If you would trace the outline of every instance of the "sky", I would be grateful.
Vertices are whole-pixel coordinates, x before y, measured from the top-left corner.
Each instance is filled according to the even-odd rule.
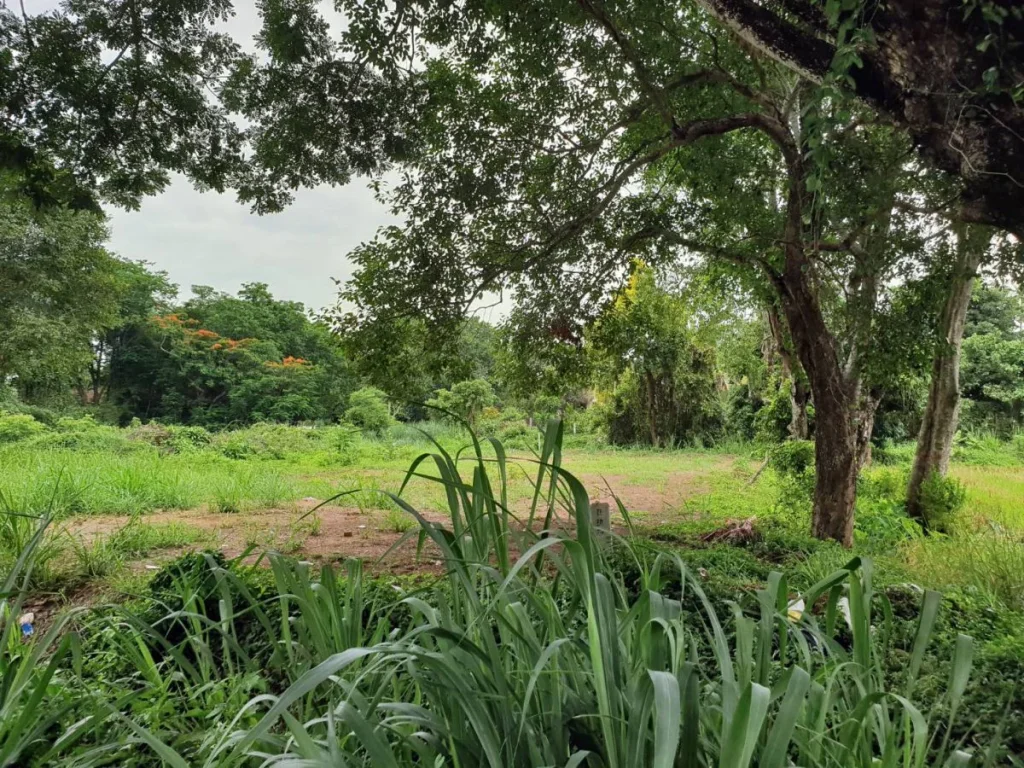
[[[108,207],[110,249],[124,259],[149,261],[156,270],[166,271],[170,280],[179,286],[180,296],[186,299],[192,285],[207,285],[221,291],[236,292],[244,282],[265,282],[277,298],[303,302],[309,309],[318,310],[336,303],[338,288],[333,280],[346,281],[354,269],[346,255],[361,243],[371,239],[380,226],[397,222],[367,187],[367,179],[356,179],[345,187],[322,187],[298,191],[292,204],[281,213],[257,216],[235,200],[234,193],[197,192],[185,178],[179,177],[161,194],[144,200],[140,210],[132,212]],[[245,47],[255,51],[254,37],[261,27],[255,0],[234,0],[235,15],[220,27]],[[476,314],[489,322],[499,322],[511,306],[506,302],[495,303],[496,297],[484,297]],[[336,12],[329,0],[320,0],[325,17],[333,28],[343,28],[345,18]],[[44,12],[58,6],[61,0],[26,0],[30,12]]]
[[[245,282],[265,282],[277,298],[302,302],[315,311],[336,302],[337,287],[331,278],[346,281],[353,269],[346,255],[362,242],[372,238],[378,227],[394,221],[366,186],[366,180],[357,179],[343,187],[322,187],[297,192],[294,202],[282,213],[257,216],[235,200],[233,193],[197,192],[184,178],[177,178],[163,194],[146,200],[138,212],[111,211],[111,249],[124,258],[145,260],[166,273],[186,297],[191,285],[209,285],[221,291],[235,292]],[[260,24],[254,0],[235,0],[235,15],[223,28],[244,46],[251,48]],[[324,14],[336,25],[343,20],[327,6]]]
[[[300,301],[314,310],[334,303],[338,290],[331,278],[345,280],[352,274],[352,266],[346,255],[362,242],[371,238],[379,226],[395,221],[359,179],[341,188],[322,187],[298,192],[295,201],[281,213],[257,216],[235,200],[233,193],[197,192],[185,179],[178,178],[163,194],[146,199],[137,213],[109,208],[110,249],[123,258],[151,262],[155,269],[166,271],[185,297],[191,285],[209,285],[221,291],[235,292],[245,282],[265,282],[277,298]]]

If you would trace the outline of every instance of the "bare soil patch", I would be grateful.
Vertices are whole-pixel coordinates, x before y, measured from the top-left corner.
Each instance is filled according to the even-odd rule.
[[[351,558],[363,559],[370,570],[398,573],[425,572],[440,570],[439,552],[431,542],[426,542],[419,557],[415,537],[389,528],[383,511],[363,512],[353,507],[324,506],[304,518],[317,504],[309,499],[288,508],[263,509],[238,513],[216,513],[201,509],[158,512],[144,516],[143,521],[150,524],[179,523],[201,530],[205,535],[194,546],[154,552],[144,563],[159,563],[179,554],[186,549],[218,548],[229,558],[237,557],[252,547],[256,553],[274,550],[316,561],[339,561]],[[88,541],[111,534],[128,523],[131,518],[124,516],[93,516],[74,520],[68,527],[70,532]],[[443,521],[444,517],[428,511],[423,514],[428,520]]]

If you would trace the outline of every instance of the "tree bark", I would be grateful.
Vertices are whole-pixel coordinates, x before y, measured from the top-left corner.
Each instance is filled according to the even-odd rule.
[[[653,375],[648,369],[644,375],[647,392],[648,427],[652,446],[656,448],[660,447],[657,413],[656,394],[656,390]]]
[[[797,356],[806,372],[815,406],[816,432],[815,466],[816,474],[812,515],[812,533],[816,538],[836,540],[846,547],[852,546],[857,474],[859,470],[855,413],[856,402],[846,379],[834,338],[827,326],[818,298],[809,281],[808,274],[811,266],[801,246],[793,244],[797,238],[788,238],[785,269],[780,276],[780,294],[783,312],[787,320]]]
[[[907,495],[907,510],[909,515],[927,524],[920,496],[923,483],[933,472],[943,477],[948,472],[952,442],[956,430],[960,403],[959,375],[960,357],[965,321],[976,273],[984,253],[984,247],[972,247],[961,237],[962,246],[947,298],[939,318],[939,342],[934,355],[929,393],[918,437],[915,458],[909,481]]]
[[[861,24],[871,32],[875,42],[859,47],[860,62],[844,73],[852,92],[909,133],[917,147],[933,165],[962,179],[959,216],[964,221],[994,225],[1024,238],[1024,112],[1010,95],[1010,88],[1024,77],[1024,59],[1018,53],[1024,37],[1024,21],[1008,12],[1019,0],[991,0],[992,9],[1000,13],[999,34],[989,34],[989,22],[979,9],[970,14],[948,0],[895,0],[874,6]],[[698,0],[706,8],[751,45],[814,82],[830,73],[836,53],[835,29],[826,20],[816,0],[785,0],[779,5],[752,0]]]
[[[872,457],[872,439],[876,413],[882,398],[881,392],[872,391],[862,399],[857,418],[857,443],[858,465],[859,470],[870,464]]]

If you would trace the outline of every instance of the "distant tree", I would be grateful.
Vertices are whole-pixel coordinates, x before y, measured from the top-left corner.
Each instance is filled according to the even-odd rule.
[[[111,370],[125,353],[125,349],[154,315],[167,312],[177,292],[177,287],[170,283],[165,272],[152,272],[144,262],[118,261],[116,268],[117,313],[109,324],[96,330],[92,342],[92,358],[87,369],[76,383],[81,403],[100,404],[107,399],[111,389]]]
[[[980,284],[975,289],[967,316],[960,377],[963,396],[968,406],[968,426],[992,429],[1006,435],[1024,426],[1024,304],[1019,295],[1000,287]]]
[[[267,421],[294,423],[325,418],[324,412],[318,397],[318,371],[315,365],[301,358],[286,357],[281,361],[265,360],[260,368],[254,370],[234,384],[229,394],[229,420],[234,422]]]
[[[978,335],[994,334],[1004,339],[1024,338],[1024,299],[1018,293],[1001,286],[980,281],[975,283],[965,321],[964,334],[967,338]]]
[[[494,404],[496,400],[491,384],[485,379],[474,379],[455,383],[450,389],[441,389],[436,392],[436,396],[427,402],[427,406],[449,412],[466,421],[471,427],[475,427],[478,420],[484,409]],[[431,413],[436,418],[451,419],[449,415],[435,411]]]
[[[458,329],[457,344],[454,355],[445,357],[440,373],[439,386],[449,387],[457,382],[469,379],[492,379],[495,366],[495,352],[497,341],[497,329],[492,325],[471,315],[465,319]]]
[[[356,426],[371,433],[379,434],[385,431],[394,421],[391,415],[386,399],[386,395],[383,391],[373,387],[365,387],[352,392],[349,398],[349,406],[345,412],[345,419]]]
[[[177,308],[169,308],[126,332],[111,363],[111,382],[127,417],[156,418],[213,425],[268,420],[292,422],[317,419],[331,421],[340,418],[357,381],[336,338],[324,324],[309,319],[300,303],[275,300],[264,284],[249,284],[235,297],[198,286],[194,297]]]
[[[96,331],[116,323],[120,276],[125,266],[103,248],[107,234],[102,218],[95,213],[59,207],[38,209],[26,198],[10,197],[0,205],[0,382],[15,376],[18,388],[27,396],[40,392],[67,391],[91,362],[90,344]]]
[[[612,438],[614,442],[639,442],[661,447],[701,438],[714,438],[721,428],[721,407],[715,380],[714,349],[697,343],[694,330],[688,326],[690,314],[685,303],[658,286],[654,270],[638,262],[626,286],[621,290],[586,336],[611,384],[612,409]]]
[[[393,322],[366,326],[354,326],[352,315],[342,312],[329,314],[329,321],[338,327],[344,347],[360,376],[372,385],[386,392],[408,415],[419,418],[428,416],[419,405],[429,399],[434,391],[467,379],[492,377],[496,366],[497,330],[489,324],[471,316],[443,333],[431,330],[422,320],[411,317],[395,318]]]

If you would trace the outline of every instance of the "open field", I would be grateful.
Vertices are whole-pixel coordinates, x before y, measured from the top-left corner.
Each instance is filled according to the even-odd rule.
[[[399,492],[412,461],[436,447],[417,429],[401,426],[381,438],[359,437],[338,428],[259,427],[218,436],[213,444],[156,445],[123,439],[124,432],[101,427],[106,443],[62,446],[11,445],[0,451],[0,504],[6,513],[30,514],[48,508],[56,519],[55,536],[72,546],[87,571],[111,577],[162,562],[193,548],[216,548],[233,557],[246,551],[274,550],[316,560],[365,559],[373,570],[405,572],[434,569],[434,558],[416,556],[416,547],[407,534],[416,522],[387,495]],[[795,540],[791,551],[779,556],[815,574],[846,555],[833,546],[807,542],[808,502],[770,469],[757,475],[765,450],[748,446],[741,451],[566,449],[562,465],[581,480],[593,500],[619,501],[629,513],[631,530],[616,512],[616,528],[682,548],[704,547],[703,536],[751,518],[759,532]],[[903,483],[902,448],[894,451],[898,464],[869,468],[862,479],[857,548],[883,560],[889,572],[938,588],[969,586],[1012,601],[1020,583],[1005,577],[1024,572],[1024,556],[1004,540],[1017,541],[1024,531],[1024,461],[1013,466],[1014,448],[997,455],[989,445],[983,453],[961,451],[952,472],[967,488],[967,503],[957,517],[955,534],[939,538],[908,535],[887,505],[899,498]],[[533,497],[534,451],[510,447],[508,488],[510,510],[526,517]],[[430,519],[444,520],[447,502],[443,488],[415,478],[403,491],[403,498]],[[106,567],[98,567],[88,553],[118,539],[141,530],[153,543],[124,553]],[[944,567],[961,550],[967,560],[993,556],[1005,578],[992,577],[991,568]],[[70,558],[55,559],[56,572],[44,579],[57,588],[81,564]],[[454,452],[469,440],[457,432],[426,425],[441,443]],[[431,461],[418,468],[424,475],[435,475]]]
[[[1024,468],[1009,445],[996,461],[961,450],[953,473],[966,485],[967,500],[946,535],[925,537],[900,511],[906,468],[900,461],[867,469],[861,482],[855,552],[809,538],[807,477],[762,465],[765,449],[652,451],[567,447],[559,461],[567,472],[554,495],[529,448],[511,445],[507,462],[486,442],[478,459],[463,435],[429,425],[434,440],[403,426],[375,439],[340,430],[261,427],[210,436],[198,432],[139,437],[106,427],[62,445],[21,443],[0,450],[4,572],[26,585],[9,611],[32,614],[39,643],[23,645],[4,623],[10,673],[25,681],[8,698],[29,697],[38,653],[51,653],[49,665],[73,706],[64,725],[86,718],[74,739],[49,746],[28,721],[0,737],[37,764],[93,765],[101,756],[138,754],[137,765],[241,765],[266,748],[324,761],[324,709],[340,689],[359,764],[416,764],[404,726],[361,727],[364,718],[425,699],[420,718],[444,712],[453,729],[466,728],[479,711],[522,719],[551,755],[568,749],[540,734],[553,722],[543,708],[530,715],[531,697],[617,712],[630,731],[605,737],[624,755],[657,750],[657,730],[633,696],[661,661],[697,676],[702,683],[688,695],[708,734],[724,727],[715,710],[720,692],[785,690],[796,679],[836,685],[823,728],[838,735],[868,690],[913,693],[925,730],[893,729],[909,710],[888,694],[885,715],[849,743],[869,755],[880,738],[898,752],[937,756],[957,747],[999,760],[1024,748],[1024,627],[1021,488]],[[618,693],[595,701],[591,647],[623,658],[611,662]],[[602,544],[585,515],[589,500],[612,501],[615,539]],[[769,732],[788,728],[784,707],[771,706],[764,732],[749,731],[748,748],[771,752]],[[812,643],[788,665],[773,654],[791,638]],[[538,538],[525,524],[551,509],[553,538]],[[820,748],[799,729],[785,737],[799,754],[816,754]],[[349,679],[391,702],[377,706],[349,696]],[[132,701],[140,723],[109,714],[108,700]],[[713,742],[689,745],[716,764],[723,734]],[[840,598],[866,601],[835,627]],[[87,651],[83,668],[62,638],[74,635]],[[42,535],[31,516],[47,509],[56,520]],[[849,748],[836,742],[833,762],[852,765]],[[493,761],[520,748],[499,739]],[[537,670],[559,663],[558,684]],[[495,696],[495,674],[504,676],[505,696]],[[672,658],[684,646],[699,664]],[[32,571],[23,573],[23,552],[32,552]],[[291,713],[267,735],[283,706]],[[216,722],[190,713],[224,712]],[[61,701],[46,699],[60,718]]]

